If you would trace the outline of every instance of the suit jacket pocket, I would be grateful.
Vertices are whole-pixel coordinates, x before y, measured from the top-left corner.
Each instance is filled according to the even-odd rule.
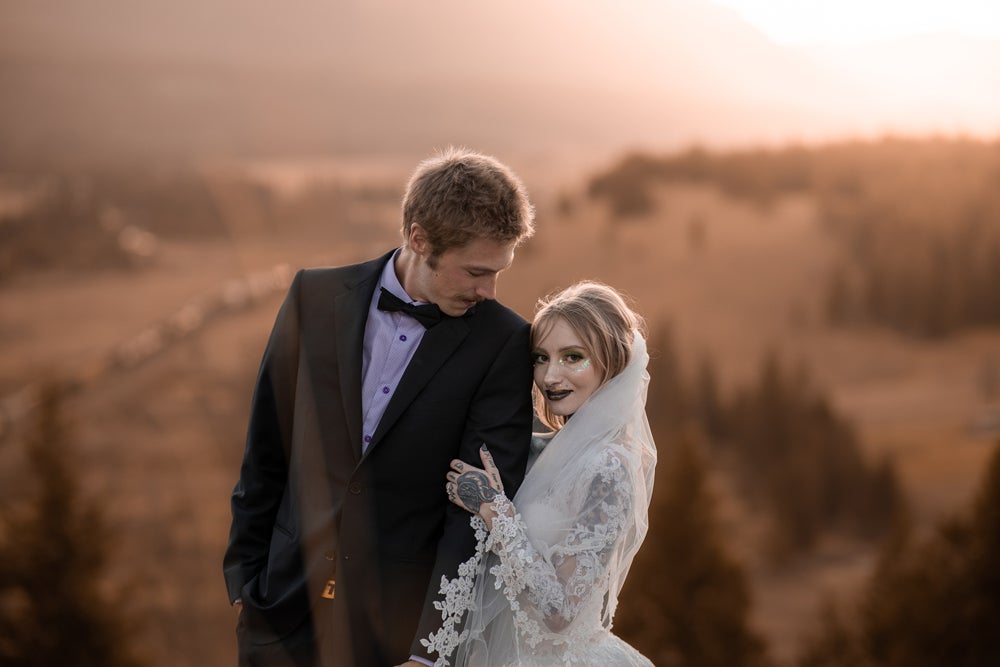
[[[245,584],[243,589],[244,623],[250,642],[256,644],[265,644],[277,641],[297,628],[308,615],[310,605],[299,544],[284,527],[276,523],[273,533],[267,562],[262,570]]]

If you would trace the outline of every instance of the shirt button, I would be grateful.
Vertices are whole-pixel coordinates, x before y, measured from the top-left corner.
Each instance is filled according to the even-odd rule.
[[[355,495],[359,495],[362,490],[360,485],[356,483],[351,483],[348,489],[351,494]]]
[[[371,435],[365,435],[364,438],[363,437],[365,443],[369,443],[370,442],[372,438]]]
[[[404,334],[399,336],[399,340],[403,342],[404,342],[407,340],[407,336]]]
[[[382,389],[383,394],[387,394],[390,392],[390,388],[388,386],[384,386]]]
[[[329,551],[324,552],[324,558],[329,561],[332,561],[336,559],[336,552],[332,550],[327,550]]]

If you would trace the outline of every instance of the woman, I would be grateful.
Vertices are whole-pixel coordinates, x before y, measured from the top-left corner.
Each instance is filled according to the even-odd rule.
[[[472,519],[478,542],[476,555],[460,567],[458,579],[441,582],[443,626],[423,643],[440,656],[436,665],[538,665],[653,666],[647,658],[610,632],[612,618],[629,566],[645,535],[656,454],[645,413],[647,355],[639,318],[612,287],[583,281],[541,303],[532,327],[535,388],[543,421],[555,431],[548,438],[536,436],[528,474],[513,501],[506,497],[488,450],[481,451],[484,470],[453,460],[445,488],[451,501],[475,514]]]

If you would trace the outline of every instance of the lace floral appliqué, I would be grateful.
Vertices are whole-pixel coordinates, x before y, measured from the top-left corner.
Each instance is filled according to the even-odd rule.
[[[488,534],[484,520],[477,516],[471,518],[477,541],[476,554],[460,566],[458,578],[449,581],[443,576],[440,590],[445,600],[433,603],[442,613],[442,627],[421,642],[427,649],[440,655],[435,667],[445,667],[456,649],[467,637],[467,631],[458,632],[462,617],[474,605],[476,576],[483,577],[484,559],[491,552],[496,555],[488,569],[496,590],[501,591],[509,606],[519,642],[530,652],[556,653],[570,665],[577,651],[608,631],[600,621],[608,580],[608,566],[631,511],[628,477],[621,452],[609,447],[593,463],[576,500],[563,510],[563,517],[570,522],[558,542],[550,545],[532,544],[521,516],[505,496],[497,496],[492,505],[496,515]]]
[[[435,609],[442,612],[442,626],[436,633],[432,633],[425,639],[419,641],[430,653],[436,653],[440,656],[435,663],[435,667],[444,667],[450,664],[447,659],[467,636],[467,631],[458,632],[456,628],[460,626],[463,615],[472,608],[474,587],[476,576],[482,564],[483,556],[486,552],[487,527],[484,520],[478,515],[473,515],[470,522],[474,530],[477,543],[475,554],[458,567],[458,577],[451,580],[442,575],[440,591],[445,600],[433,602]]]

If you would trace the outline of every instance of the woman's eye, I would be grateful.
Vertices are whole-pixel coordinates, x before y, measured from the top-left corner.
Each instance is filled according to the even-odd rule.
[[[582,354],[576,353],[567,353],[564,358],[567,363],[575,364],[583,360],[584,358]]]
[[[547,362],[547,356],[539,354],[534,354],[536,355],[532,355],[532,361],[533,365],[543,364]]]

